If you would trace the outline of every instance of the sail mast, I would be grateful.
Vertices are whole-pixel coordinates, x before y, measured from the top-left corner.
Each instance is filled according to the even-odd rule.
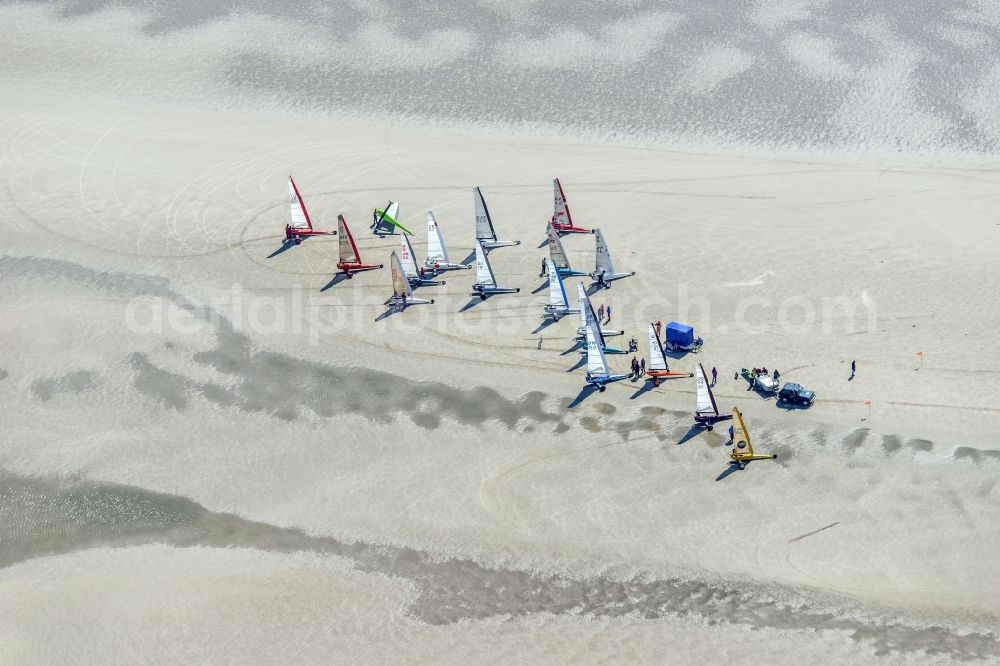
[[[307,228],[312,231],[312,225],[310,217],[292,176],[289,176],[288,183],[291,222],[290,226],[293,228]]]
[[[477,240],[486,240],[495,241],[497,238],[491,217],[480,189],[478,186],[473,188],[476,222],[476,234]]]
[[[481,285],[496,286],[496,279],[486,253],[483,248],[483,244],[481,240],[477,240],[475,251],[476,255],[477,283]]]
[[[649,370],[667,371],[668,369],[664,352],[654,325],[650,323],[648,328],[649,348]]]
[[[732,419],[733,423],[733,443],[734,447],[733,452],[738,451],[750,455],[754,455],[752,444],[741,413],[738,408],[734,407]]]
[[[343,215],[339,213],[338,218],[339,250],[340,262],[345,263],[360,263],[360,258],[355,241]]]
[[[547,226],[546,234],[549,248],[551,261],[556,268],[566,270],[570,269],[569,261],[563,247],[560,239],[551,222]]]
[[[439,227],[432,211],[428,211],[427,216],[427,241],[428,245],[427,254],[427,258],[428,262],[437,262],[445,264],[449,263],[448,253]]]
[[[696,407],[696,413],[700,415],[718,416],[719,413],[715,399],[707,380],[703,366],[700,362],[696,367],[696,388],[697,392]]]
[[[557,224],[569,226],[573,225],[572,219],[566,198],[559,178],[553,178],[554,202],[554,212],[552,221]]]
[[[397,253],[393,251],[390,259],[392,283],[393,287],[393,296],[400,298],[404,296],[408,298],[412,297],[412,290]]]

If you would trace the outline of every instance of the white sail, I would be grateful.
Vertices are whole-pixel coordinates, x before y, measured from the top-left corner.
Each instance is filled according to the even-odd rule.
[[[585,307],[585,303],[581,301],[581,310],[586,310],[587,371],[590,376],[609,376],[609,369],[604,352],[602,340],[600,338],[600,329],[592,310]]]
[[[399,256],[403,268],[408,276],[415,278],[419,276],[419,272],[417,266],[414,251],[408,235],[400,234],[400,252]]]
[[[395,223],[395,222],[399,220],[399,202],[394,201],[389,203],[389,204],[385,211],[385,217]]]
[[[581,321],[585,329],[589,326],[588,322],[592,320],[595,324],[594,329],[595,335],[602,349],[602,353],[606,344],[603,332],[597,319],[597,317],[589,298],[586,293],[583,283],[578,283],[578,296],[580,303],[580,311]]]
[[[393,291],[393,296],[398,297],[406,296],[408,298],[412,297],[412,291],[400,260],[399,256],[396,252],[392,252],[390,261]]]
[[[476,240],[482,240],[495,241],[497,238],[489,212],[479,187],[473,187],[476,223]]]
[[[596,240],[596,263],[595,274],[605,273],[609,277],[615,274],[609,250],[602,233],[600,229],[594,229]]]
[[[289,176],[288,183],[288,190],[290,209],[290,227],[297,229],[312,229],[311,222],[307,211],[295,184],[291,176]]]
[[[548,246],[550,253],[551,263],[557,268],[566,270],[570,270],[570,265],[560,239],[557,233],[554,229],[551,223],[549,223],[546,230]]]
[[[360,261],[355,243],[352,235],[344,217],[341,213],[338,218],[339,254],[339,261],[342,263],[359,263]]]
[[[695,368],[697,398],[696,399],[696,414],[700,415],[715,416],[719,415],[715,400],[705,374],[703,366],[699,363]]]
[[[449,264],[449,258],[440,229],[432,211],[428,211],[427,216],[427,264],[439,263],[440,264]]]
[[[475,249],[476,255],[477,285],[496,286],[496,280],[493,271],[483,247],[482,242],[477,240]]]
[[[561,278],[556,270],[550,270],[549,275],[549,287],[550,305],[557,308],[568,308],[569,305],[563,282]]]
[[[572,221],[565,196],[558,178],[553,178],[554,207],[554,213],[552,218],[552,222],[563,225],[568,225],[572,226]]]
[[[667,371],[668,368],[663,350],[654,325],[650,323],[648,328],[649,346],[649,369],[654,370]]]

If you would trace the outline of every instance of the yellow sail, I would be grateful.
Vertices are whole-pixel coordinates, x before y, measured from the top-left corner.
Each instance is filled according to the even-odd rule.
[[[741,413],[738,409],[734,406],[732,420],[733,426],[733,448],[732,453],[733,457],[753,456],[753,451],[752,444]]]
[[[777,454],[755,454],[750,437],[741,413],[738,408],[734,407],[732,417],[733,440],[730,455],[731,460],[734,462],[742,469],[747,461],[757,460],[776,459]]]

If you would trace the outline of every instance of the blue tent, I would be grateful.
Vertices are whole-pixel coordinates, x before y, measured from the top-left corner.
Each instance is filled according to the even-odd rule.
[[[675,322],[669,322],[666,324],[665,341],[674,345],[682,347],[688,347],[694,344],[695,340],[694,331],[692,326],[687,325]]]

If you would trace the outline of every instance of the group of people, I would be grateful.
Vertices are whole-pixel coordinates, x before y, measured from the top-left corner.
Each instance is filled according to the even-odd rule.
[[[631,368],[630,379],[639,379],[646,373],[646,362],[644,358],[638,360],[634,355],[631,360]]]
[[[749,383],[747,390],[752,390],[756,384],[756,381],[759,376],[765,376],[769,375],[767,367],[755,367],[748,371],[747,379]],[[776,368],[770,375],[776,386],[780,378],[780,373]],[[740,373],[736,373],[733,379],[738,379]]]

